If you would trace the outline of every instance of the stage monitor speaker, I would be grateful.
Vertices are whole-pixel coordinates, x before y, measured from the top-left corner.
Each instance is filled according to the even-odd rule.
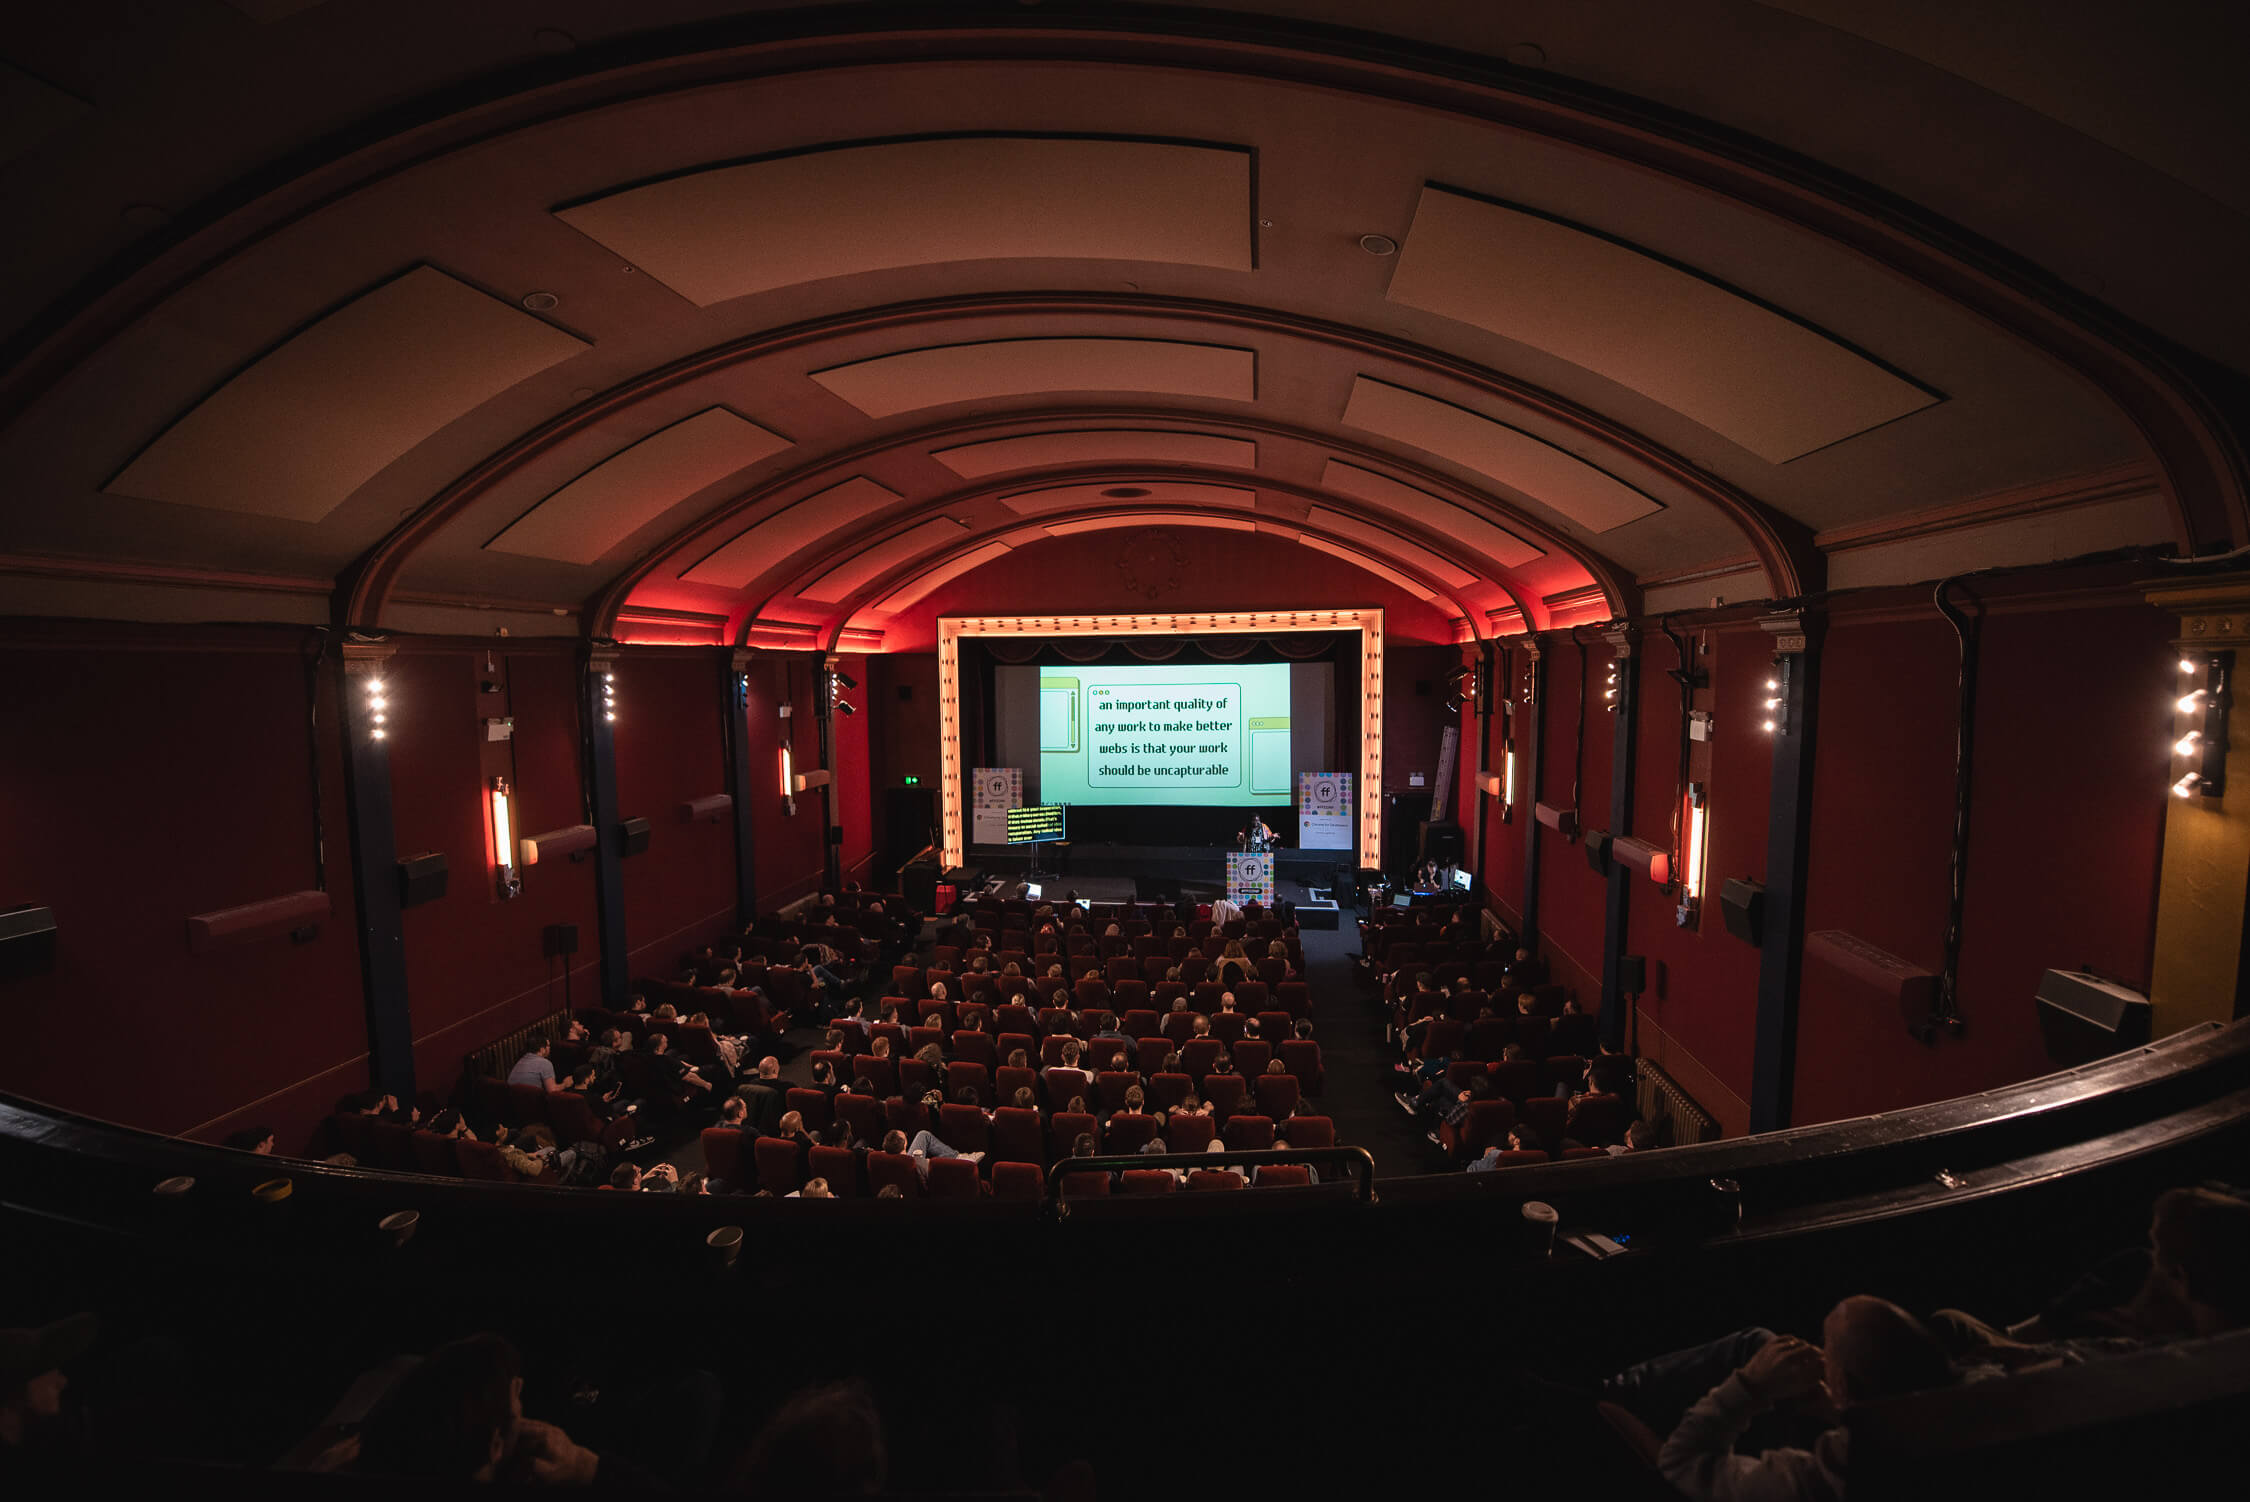
[[[57,931],[52,909],[33,906],[0,912],[0,979],[14,980],[50,971],[54,963]]]
[[[2144,1044],[2150,1036],[2152,1012],[2150,1000],[2137,992],[2087,973],[2050,970],[2043,973],[2035,994],[2042,1035],[2052,1059],[2065,1066],[2080,1064]]]
[[[1433,822],[1425,826],[1424,858],[1442,866],[1459,865],[1465,852],[1464,830],[1460,824],[1453,822]]]
[[[1724,924],[1728,933],[1752,945],[1761,945],[1766,890],[1761,883],[1747,879],[1731,878],[1724,881],[1721,890],[1721,906]]]
[[[402,909],[441,899],[447,893],[449,870],[448,857],[440,851],[397,859],[399,899]]]
[[[623,820],[615,827],[621,856],[632,856],[646,851],[650,841],[651,821],[643,816]]]
[[[1645,993],[1647,985],[1647,964],[1645,956],[1627,954],[1619,957],[1619,989],[1622,994],[1636,997]]]
[[[548,924],[543,931],[543,955],[550,958],[577,954],[579,947],[579,925],[568,923]]]
[[[1589,829],[1585,832],[1583,846],[1588,865],[1596,874],[1606,876],[1609,872],[1612,837],[1607,831]]]

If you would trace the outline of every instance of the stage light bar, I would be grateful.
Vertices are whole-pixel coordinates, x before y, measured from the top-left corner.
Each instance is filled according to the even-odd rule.
[[[2183,653],[2178,662],[2185,692],[2175,701],[2175,736],[2170,749],[2178,773],[2171,785],[2171,793],[2180,800],[2223,796],[2231,698],[2232,650]]]

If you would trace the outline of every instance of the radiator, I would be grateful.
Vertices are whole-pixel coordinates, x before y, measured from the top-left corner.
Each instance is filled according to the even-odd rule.
[[[570,1015],[567,1010],[562,1010],[504,1036],[468,1054],[463,1061],[467,1075],[503,1077],[518,1059],[541,1039],[558,1044],[567,1030]]]
[[[1722,1134],[1718,1122],[1686,1093],[1661,1067],[1644,1057],[1635,1061],[1639,1115],[1655,1129],[1659,1145],[1675,1146],[1715,1140]]]

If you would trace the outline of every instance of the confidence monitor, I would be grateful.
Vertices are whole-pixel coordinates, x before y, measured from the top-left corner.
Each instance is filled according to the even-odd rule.
[[[1059,842],[1065,839],[1065,807],[1059,804],[1021,805],[1007,811],[1007,841],[1014,844]]]

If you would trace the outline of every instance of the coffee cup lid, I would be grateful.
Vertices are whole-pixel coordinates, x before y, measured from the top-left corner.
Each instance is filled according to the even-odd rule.
[[[1523,1203],[1522,1210],[1523,1217],[1528,1220],[1546,1223],[1552,1223],[1558,1220],[1558,1215],[1554,1208],[1544,1202],[1532,1201]]]

